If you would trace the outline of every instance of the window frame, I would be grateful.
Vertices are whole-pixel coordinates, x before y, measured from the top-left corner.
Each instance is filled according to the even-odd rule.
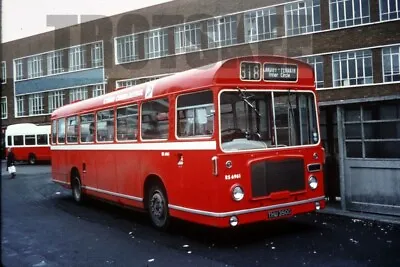
[[[97,110],[95,113],[95,139],[94,139],[96,143],[103,143],[101,144],[107,143],[111,143],[115,142],[116,138],[116,127],[115,122],[116,116],[115,107],[104,108],[106,109]],[[112,121],[113,125],[113,136],[112,140],[110,140],[102,141],[98,139],[99,135],[98,136],[99,124],[98,114],[105,111],[112,111],[113,117]],[[106,126],[108,126],[107,124]]]
[[[346,87],[365,85],[374,84],[373,56],[372,49],[363,49],[349,52],[343,52],[335,53],[331,55],[332,67],[332,82],[333,88]],[[371,76],[366,76],[366,71],[368,67],[366,64],[366,62],[369,58],[371,62]],[[362,67],[363,76],[358,76],[358,60],[362,60]],[[350,77],[350,73],[352,65],[350,65],[350,61],[354,61],[354,69],[355,77]],[[336,72],[336,62],[339,68],[338,72]],[[343,67],[347,67],[346,68],[344,73],[342,64],[346,65]],[[355,84],[351,84],[351,80],[355,80]],[[359,79],[363,79],[363,82],[358,82]],[[344,83],[348,80],[348,84]]]
[[[140,112],[139,110],[140,118],[140,123],[139,140],[142,142],[164,141],[166,141],[170,139],[171,138],[170,133],[171,121],[170,117],[171,111],[171,100],[169,96],[162,96],[160,97],[148,99],[146,101],[142,101],[140,104]],[[157,101],[158,100],[167,100],[168,102],[168,126],[167,137],[165,138],[143,138],[143,106],[146,104]]]
[[[7,82],[7,74],[6,61],[2,61],[1,64],[1,84],[6,84]]]
[[[329,0],[329,13],[330,29],[338,29],[355,26],[359,26],[365,24],[371,23],[371,13],[370,9],[371,7],[370,0],[367,0],[366,4],[368,5],[367,9],[369,13],[364,17],[363,10],[363,5],[365,0]],[[356,13],[355,6],[356,6],[355,1],[357,1],[359,8],[360,15],[356,18]],[[348,13],[347,15],[348,2],[351,6],[351,17],[347,19]],[[341,11],[340,13],[340,8],[343,8],[343,19],[340,19]],[[340,23],[344,23],[344,25],[340,27]],[[335,22],[333,20],[336,13]],[[355,22],[360,19],[359,23]],[[364,19],[368,20],[364,23]],[[335,14],[333,10],[337,11]],[[334,25],[336,22],[336,28]]]
[[[7,119],[8,117],[8,101],[7,96],[2,96],[1,99],[1,117],[2,121],[3,119]]]
[[[215,108],[216,106],[214,98],[214,91],[210,88],[204,88],[200,91],[177,94],[175,98],[175,121],[174,130],[175,138],[178,140],[192,140],[197,139],[206,140],[213,139],[215,138],[216,126],[215,124],[217,120],[216,119],[216,115]],[[182,110],[193,109],[203,107],[210,107],[208,106],[212,106],[214,110],[213,121],[213,125],[212,134],[210,135],[200,135],[186,136],[188,137],[183,136],[179,136],[178,129],[178,125],[180,122],[179,111]],[[179,99],[181,96],[185,96],[204,93],[205,92],[210,92],[212,95],[212,103],[208,104],[203,104],[197,105],[187,106],[183,108],[178,108],[178,103]]]
[[[139,103],[131,103],[125,105],[116,107],[115,112],[115,138],[116,142],[121,143],[133,142],[137,142],[138,140],[140,129],[141,119],[141,115],[139,105],[140,107]],[[136,131],[136,135],[134,139],[120,140],[118,138],[118,110],[120,109],[132,107],[135,106],[137,107],[137,118]]]
[[[250,11],[243,13],[244,19],[244,42],[246,43],[257,42],[277,38],[277,21],[276,7],[272,6],[274,7],[269,7]],[[254,36],[252,33],[253,26],[252,19],[256,19],[254,24],[256,29],[256,33]],[[262,20],[262,25],[264,30],[261,34],[259,27],[259,20]],[[268,18],[268,31],[265,31],[266,27],[266,21]],[[265,36],[269,35],[269,37]],[[261,12],[261,14],[258,13]]]
[[[394,76],[396,75],[400,76],[400,45],[396,45],[394,46],[384,47],[381,49],[382,69],[382,83],[399,82],[400,80],[400,78],[398,81],[394,81]],[[389,56],[390,58],[390,69],[391,75],[385,75],[385,62],[384,58],[385,56]],[[397,73],[394,72],[394,69],[393,58],[396,54],[398,58],[398,68],[399,68]],[[391,81],[385,81],[385,77],[389,76],[390,80]],[[396,49],[397,47],[397,52],[396,50],[394,54],[392,51],[392,49]],[[385,54],[385,50],[387,50],[390,52],[387,54]]]

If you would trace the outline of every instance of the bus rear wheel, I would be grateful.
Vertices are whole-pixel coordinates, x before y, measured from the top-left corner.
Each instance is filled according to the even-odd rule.
[[[74,199],[76,203],[82,203],[82,192],[81,181],[79,177],[79,175],[75,174],[72,179],[71,183],[72,189],[72,194]]]
[[[28,161],[30,165],[32,165],[36,164],[36,158],[35,154],[31,154],[33,153],[29,154],[29,156]]]
[[[152,223],[157,229],[164,230],[168,228],[170,220],[170,217],[168,207],[168,202],[165,190],[163,186],[158,183],[151,185],[148,195],[147,205],[148,203],[148,209]]]

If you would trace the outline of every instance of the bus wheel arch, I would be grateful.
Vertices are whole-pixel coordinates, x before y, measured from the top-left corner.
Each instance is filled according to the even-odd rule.
[[[168,228],[170,221],[170,217],[168,205],[168,197],[166,188],[162,180],[159,176],[155,175],[150,175],[146,178],[143,189],[144,190],[143,194],[144,208],[148,213],[153,224],[157,229],[164,230]]]
[[[82,187],[80,175],[78,169],[75,167],[74,166],[71,170],[70,181],[72,191],[72,195],[74,199],[78,204],[82,203],[83,199]]]
[[[30,165],[35,165],[36,163],[36,155],[33,153],[29,153],[28,157],[28,161]]]

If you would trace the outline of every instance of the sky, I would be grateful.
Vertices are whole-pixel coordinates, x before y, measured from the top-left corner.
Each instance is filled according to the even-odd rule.
[[[171,1],[172,0],[2,0],[2,19],[1,24],[2,30],[1,43],[6,42],[45,32],[54,30],[55,26],[48,26],[48,24],[54,24],[48,16],[54,17],[54,15],[78,15],[78,20],[75,24],[80,22],[80,16],[85,15],[90,15],[109,16],[149,6]]]

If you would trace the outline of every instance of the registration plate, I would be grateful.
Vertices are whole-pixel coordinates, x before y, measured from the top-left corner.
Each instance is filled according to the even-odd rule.
[[[290,216],[292,214],[292,210],[290,209],[280,209],[282,210],[270,211],[268,213],[268,218],[270,219],[274,219],[276,218]]]

